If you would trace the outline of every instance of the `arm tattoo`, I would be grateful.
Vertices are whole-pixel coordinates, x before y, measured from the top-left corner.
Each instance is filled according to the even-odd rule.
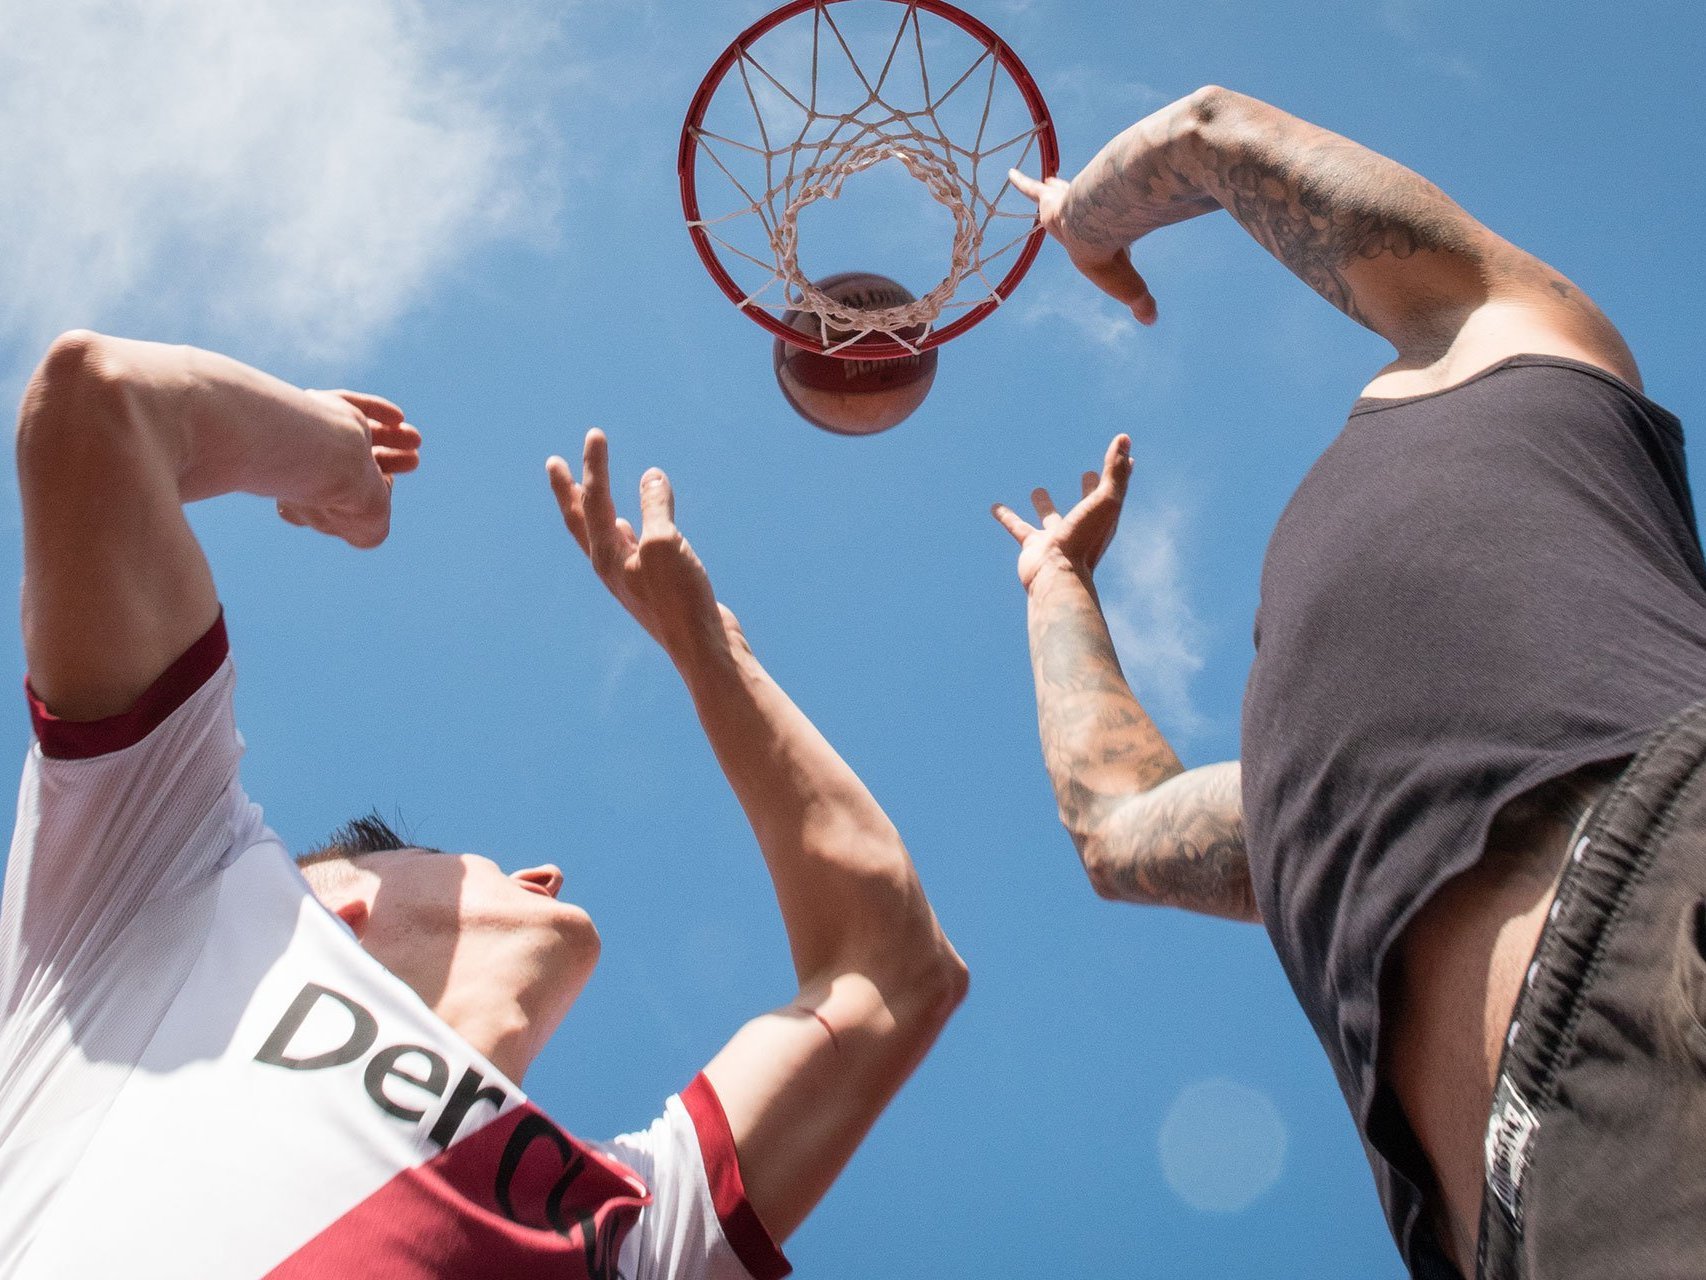
[[[1183,907],[1235,919],[1259,920],[1249,868],[1242,820],[1239,765],[1228,763],[1189,771],[1112,811],[1101,835],[1111,851],[1098,862],[1103,874],[1096,887],[1104,896]]]
[[[1154,229],[1223,207],[1260,243],[1319,294],[1359,323],[1376,328],[1346,273],[1353,264],[1384,258],[1403,260],[1425,252],[1473,256],[1476,224],[1437,187],[1390,159],[1265,104],[1223,91],[1203,91],[1151,116],[1114,140],[1073,184],[1063,217],[1068,232],[1083,243],[1107,249],[1120,248]],[[1437,297],[1417,297],[1409,322],[1425,320]]]
[[[1173,906],[1238,919],[1257,920],[1244,848],[1237,764],[1187,771],[1133,695],[1123,676],[1102,615],[1087,585],[1073,582],[1032,595],[1029,624],[1042,748],[1061,814],[1097,891],[1108,898]]]
[[[1352,264],[1388,256],[1402,260],[1426,252],[1468,255],[1471,247],[1462,211],[1424,179],[1392,161],[1342,139],[1311,141],[1290,136],[1302,123],[1283,116],[1273,122],[1267,145],[1205,148],[1205,162],[1229,212],[1263,246],[1330,303],[1367,328],[1377,327],[1361,307],[1345,272]]]

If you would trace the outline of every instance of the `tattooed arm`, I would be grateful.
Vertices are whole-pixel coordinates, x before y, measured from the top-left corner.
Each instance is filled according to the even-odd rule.
[[[1042,488],[1032,493],[1042,527],[1033,527],[1005,506],[996,505],[995,516],[1021,544],[1018,572],[1028,596],[1028,623],[1043,752],[1062,816],[1096,892],[1107,898],[1182,908],[1239,920],[1258,921],[1243,839],[1238,763],[1233,762],[1186,770],[1132,693],[1123,675],[1095,591],[1092,572],[1113,535],[1130,472],[1129,439],[1122,435],[1109,446],[1101,475],[1084,474],[1084,499],[1063,517]]]
[[[1634,359],[1615,328],[1584,293],[1552,268],[1491,232],[1431,183],[1393,160],[1247,96],[1211,85],[1151,115],[1112,140],[1071,183],[1014,175],[1015,185],[1038,202],[1043,223],[1062,242],[1080,271],[1150,324],[1155,319],[1155,301],[1131,262],[1128,245],[1155,229],[1224,208],[1265,248],[1343,313],[1391,341],[1399,356],[1387,372],[1425,371],[1443,385],[1512,353],[1542,352],[1584,359],[1639,385]],[[1398,386],[1386,392],[1400,394],[1427,387]]]

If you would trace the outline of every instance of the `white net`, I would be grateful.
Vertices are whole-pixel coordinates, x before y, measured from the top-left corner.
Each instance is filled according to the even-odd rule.
[[[1035,207],[1011,186],[1006,171],[1035,165],[1047,126],[1004,66],[994,43],[907,0],[819,0],[798,17],[737,46],[735,59],[697,120],[689,124],[698,215],[689,222],[718,247],[717,258],[738,289],[740,306],[782,317],[811,316],[806,330],[828,352],[880,336],[914,352],[939,328],[977,308],[1001,302],[1005,280],[1035,229]],[[811,253],[817,269],[802,264],[801,217],[820,202],[840,200],[854,178],[871,185],[879,200],[854,234],[820,238]],[[834,270],[882,271],[919,295],[912,303],[870,310],[852,306],[813,285]],[[942,210],[952,227],[943,237]]]

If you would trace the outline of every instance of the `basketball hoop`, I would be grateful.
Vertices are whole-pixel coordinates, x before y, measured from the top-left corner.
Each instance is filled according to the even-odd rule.
[[[987,25],[942,0],[793,0],[750,26],[717,58],[692,100],[681,137],[678,162],[684,212],[695,247],[713,279],[744,313],[785,342],[821,354],[872,361],[914,355],[955,338],[989,315],[1015,289],[1039,251],[1043,234],[1030,201],[1011,187],[1006,171],[1035,163],[1045,178],[1059,170],[1058,148],[1048,111],[1034,80],[1010,48]],[[816,201],[837,199],[849,179],[891,159],[949,213],[954,227],[945,272],[939,282],[905,304],[862,310],[815,286],[800,263],[800,214]]]

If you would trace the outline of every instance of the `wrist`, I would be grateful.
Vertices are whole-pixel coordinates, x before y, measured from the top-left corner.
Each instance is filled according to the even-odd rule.
[[[736,626],[730,627],[718,612],[708,619],[696,619],[693,625],[659,636],[660,643],[690,691],[697,697],[699,690],[742,678],[744,666],[754,662],[750,649]]]
[[[1024,584],[1029,596],[1039,598],[1057,590],[1088,590],[1093,596],[1095,592],[1092,569],[1074,561],[1058,548],[1051,548],[1039,561]]]
[[[1162,108],[1116,136],[1071,184],[1062,208],[1063,239],[1080,250],[1073,257],[1109,258],[1152,231],[1223,207],[1211,185],[1204,144],[1241,96],[1211,84]]]

